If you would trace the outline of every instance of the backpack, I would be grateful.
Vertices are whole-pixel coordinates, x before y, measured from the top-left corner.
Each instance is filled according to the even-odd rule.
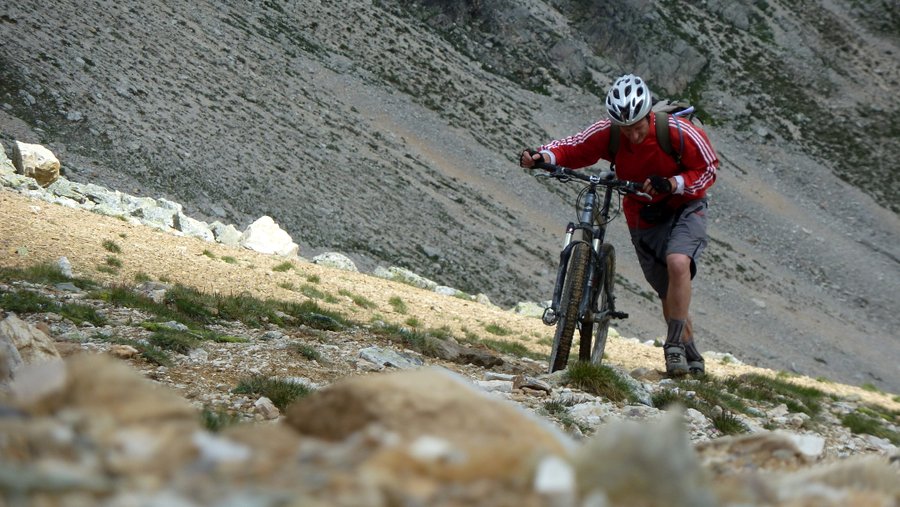
[[[699,119],[695,117],[696,112],[694,107],[685,102],[675,101],[670,101],[663,99],[653,104],[651,111],[656,115],[655,130],[657,141],[661,149],[675,160],[679,167],[682,167],[681,160],[681,153],[684,149],[684,140],[680,125],[676,122],[679,134],[679,149],[675,150],[672,145],[669,128],[669,116],[685,117],[692,123],[702,126]],[[620,141],[619,125],[612,124],[609,143],[609,155],[613,166]]]

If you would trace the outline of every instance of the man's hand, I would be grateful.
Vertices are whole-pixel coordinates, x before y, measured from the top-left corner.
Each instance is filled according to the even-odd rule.
[[[656,175],[651,176],[645,181],[643,186],[644,192],[654,195],[661,194],[667,194],[672,192],[674,188],[674,185],[670,178],[666,178]]]
[[[526,149],[521,153],[520,160],[520,167],[528,169],[534,167],[535,164],[541,162],[545,162],[544,158],[542,154],[536,151],[530,149]]]

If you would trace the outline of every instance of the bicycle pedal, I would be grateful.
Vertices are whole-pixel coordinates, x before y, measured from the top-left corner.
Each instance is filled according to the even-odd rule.
[[[626,319],[629,317],[628,313],[616,311],[610,314],[611,318],[620,319]]]
[[[558,314],[551,308],[546,308],[543,313],[541,319],[544,324],[548,326],[551,326],[556,324],[559,318]]]

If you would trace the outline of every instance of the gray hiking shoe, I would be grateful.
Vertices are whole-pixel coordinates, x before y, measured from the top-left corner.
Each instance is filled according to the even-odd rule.
[[[688,363],[689,371],[692,375],[701,375],[705,374],[705,364],[702,356],[696,347],[695,342],[692,340],[685,344],[684,343],[685,355]]]
[[[703,360],[698,361],[688,361],[689,373],[693,375],[701,375],[705,374],[705,364]]]
[[[684,347],[677,345],[665,345],[664,350],[667,376],[681,376],[687,374],[690,370],[685,354]]]

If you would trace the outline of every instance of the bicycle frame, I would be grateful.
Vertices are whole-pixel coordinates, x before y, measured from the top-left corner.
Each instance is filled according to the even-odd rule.
[[[595,220],[597,213],[596,207],[599,196],[597,190],[599,182],[591,180],[585,194],[584,203],[579,214],[579,221],[577,225],[570,222],[567,227],[563,247],[560,258],[554,291],[550,309],[555,316],[559,316],[559,307],[565,280],[569,258],[575,245],[579,243],[588,243],[591,247],[591,259],[585,279],[578,311],[577,320],[582,323],[587,315],[587,322],[592,322],[596,319],[592,311],[588,316],[588,310],[595,303],[598,293],[594,285],[597,271],[604,261],[601,245],[605,242],[606,225],[609,221],[609,210],[614,191],[612,187],[606,187],[599,211],[600,221]],[[582,230],[582,239],[573,241],[575,230]],[[614,304],[610,301],[611,313],[614,313]],[[606,316],[597,316],[601,318]]]

